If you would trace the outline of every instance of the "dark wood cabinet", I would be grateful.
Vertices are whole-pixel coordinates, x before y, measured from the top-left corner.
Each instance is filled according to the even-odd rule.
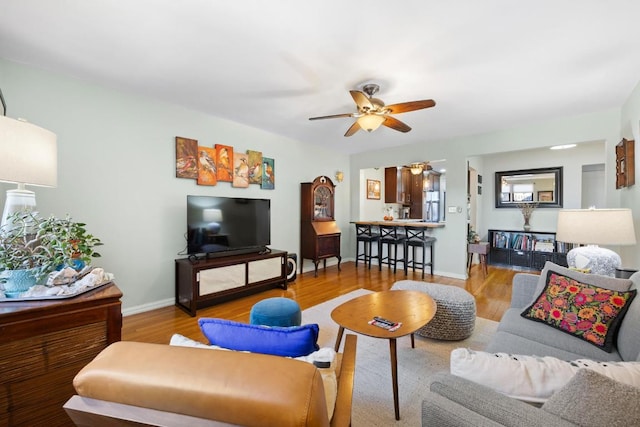
[[[415,175],[411,175],[411,196],[410,209],[409,214],[411,219],[423,219],[423,208],[424,177],[423,173]]]
[[[251,253],[200,259],[194,259],[184,258],[175,260],[175,305],[194,317],[198,309],[260,291],[275,287],[287,288],[286,273],[287,252],[278,250],[273,250],[263,253]]]
[[[325,268],[327,258],[337,257],[339,270],[341,261],[340,248],[340,241],[341,233],[335,221],[334,213],[335,187],[329,177],[320,176],[310,183],[301,183],[301,228],[300,236],[301,240],[300,249],[301,256],[300,273],[303,274],[304,259],[311,259],[314,263],[316,276],[319,262],[323,261]]]
[[[634,159],[635,155],[634,148],[634,140],[629,140],[623,139],[620,143],[616,145],[616,189],[633,186],[635,183],[635,164]]]
[[[72,424],[62,406],[75,393],[72,382],[75,375],[101,351],[110,344],[121,339],[122,318],[120,301],[122,294],[116,285],[111,283],[81,295],[69,299],[5,302],[0,303],[0,376],[2,383],[0,390],[0,426],[67,426]]]
[[[385,203],[396,203],[410,206],[412,198],[412,175],[409,168],[387,167],[385,170]]]

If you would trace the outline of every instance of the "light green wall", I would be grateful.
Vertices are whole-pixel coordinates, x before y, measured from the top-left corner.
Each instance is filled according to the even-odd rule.
[[[638,169],[640,165],[640,82],[634,89],[622,109],[621,120],[621,137],[635,140],[635,155],[634,159],[635,167],[635,176],[636,184],[632,187],[616,190],[619,195],[621,207],[632,208],[634,212],[634,224],[636,235],[636,241],[640,244],[640,173]],[[629,268],[640,269],[640,251],[637,244],[636,246],[625,247],[621,248],[621,256],[623,259],[623,266]]]
[[[71,215],[74,219],[87,223],[90,231],[101,238],[105,244],[100,251],[104,257],[94,263],[115,274],[115,281],[123,292],[123,308],[126,313],[172,304],[174,297],[174,260],[186,245],[186,194],[269,198],[272,202],[272,248],[299,253],[300,183],[311,181],[318,175],[327,175],[333,179],[336,170],[345,170],[345,182],[337,187],[336,216],[340,229],[349,228],[349,170],[348,156],[180,107],[9,62],[0,59],[0,84],[8,106],[8,117],[21,117],[58,134],[58,188],[31,187],[36,192],[38,207],[42,214]],[[233,146],[237,151],[256,150],[275,159],[276,177],[275,190],[262,190],[257,185],[246,189],[232,188],[228,182],[212,187],[199,186],[192,180],[175,178],[175,136],[197,139],[207,147],[219,143]],[[341,252],[350,257],[351,247],[347,234],[342,241]],[[3,183],[0,187],[1,192],[16,186]]]

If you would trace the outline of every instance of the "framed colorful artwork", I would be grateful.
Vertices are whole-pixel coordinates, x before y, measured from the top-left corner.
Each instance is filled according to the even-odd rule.
[[[198,175],[197,155],[198,153],[198,142],[197,140],[180,137],[175,137],[176,151],[176,178],[182,178],[197,179]]]
[[[248,155],[245,153],[239,153],[235,152],[233,156],[234,161],[232,186],[240,188],[247,188],[249,185],[249,176]]]
[[[216,160],[216,152],[215,148],[205,147],[198,147],[198,174],[197,181],[198,185],[217,185]]]
[[[215,144],[216,153],[217,181],[232,182],[233,180],[233,147],[219,144]]]
[[[262,168],[262,178],[261,189],[275,189],[275,176],[274,159],[263,157]]]
[[[248,159],[249,175],[249,184],[256,184],[260,185],[262,182],[262,152],[250,150],[247,150]]]

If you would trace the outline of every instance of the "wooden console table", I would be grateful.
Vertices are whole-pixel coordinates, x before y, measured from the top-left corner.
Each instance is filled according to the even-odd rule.
[[[64,299],[13,302],[7,301],[0,302],[0,376],[2,383],[0,390],[0,426],[22,425],[55,427],[71,425],[71,421],[63,409],[63,404],[75,393],[72,382],[75,375],[103,349],[110,344],[121,339],[122,316],[120,300],[122,293],[115,284],[109,284],[72,298]]]

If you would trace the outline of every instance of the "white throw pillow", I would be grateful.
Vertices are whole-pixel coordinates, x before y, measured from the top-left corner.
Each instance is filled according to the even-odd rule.
[[[337,380],[335,370],[335,361],[336,353],[332,348],[324,347],[308,355],[295,358],[297,360],[313,364],[315,361],[322,362],[330,362],[330,368],[318,368],[322,377],[329,419],[331,419],[334,411],[337,395]],[[184,336],[180,334],[173,334],[170,341],[170,345],[179,346],[201,348],[216,350],[233,351],[225,348],[213,345],[208,345]]]
[[[450,368],[452,374],[486,386],[506,395],[524,401],[540,403],[545,402],[548,398],[567,384],[579,369],[590,369],[617,381],[634,386],[640,387],[640,362],[599,362],[586,359],[580,359],[572,361],[565,361],[552,357],[542,357],[523,355],[512,355],[504,353],[490,353],[462,348],[458,348],[451,351]]]

